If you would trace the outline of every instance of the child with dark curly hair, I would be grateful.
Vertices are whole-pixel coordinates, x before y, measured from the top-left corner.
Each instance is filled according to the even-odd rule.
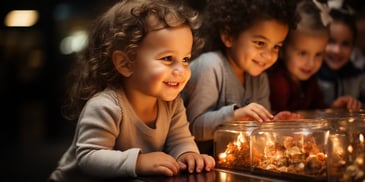
[[[59,162],[58,166],[50,176],[49,181],[101,181],[105,179],[124,176],[159,175],[173,176],[184,170],[190,173],[208,171],[213,170],[215,163],[213,157],[200,153],[188,126],[185,109],[183,102],[179,94],[191,76],[189,65],[193,47],[200,46],[194,42],[200,40],[195,37],[195,31],[200,25],[200,20],[198,14],[180,1],[164,0],[124,0],[117,3],[98,19],[93,26],[87,51],[74,67],[71,87],[66,111],[67,116],[73,120],[78,120],[73,142]]]
[[[274,117],[271,112],[269,98],[270,93],[267,75],[264,71],[275,63],[280,49],[290,29],[295,28],[298,18],[295,12],[296,1],[290,0],[212,0],[207,2],[204,16],[205,20],[200,33],[206,37],[207,43],[202,53],[191,62],[192,77],[183,91],[183,95],[191,130],[197,142],[201,152],[212,154],[214,133],[218,126],[228,121],[243,121],[248,120],[262,122],[277,119],[300,118],[297,114],[286,111],[280,112]]]

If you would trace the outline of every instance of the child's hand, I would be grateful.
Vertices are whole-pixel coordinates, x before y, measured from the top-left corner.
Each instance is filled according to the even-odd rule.
[[[161,175],[170,176],[177,175],[179,171],[179,165],[173,157],[165,153],[161,152],[151,152],[153,153],[139,154],[137,161],[136,167],[136,171],[137,175]]]
[[[234,119],[237,120],[248,121],[248,120],[261,122],[273,120],[273,116],[266,108],[259,104],[255,103],[251,103],[243,107],[239,108],[234,111]]]
[[[288,111],[282,111],[278,113],[277,113],[274,118],[274,120],[285,120],[296,119],[300,119],[303,117],[299,114]]]
[[[215,162],[214,158],[208,155],[204,154],[200,154],[193,152],[188,152],[179,156],[177,160],[180,166],[181,170],[186,170],[190,173],[193,173],[194,171],[198,173],[202,172],[203,170],[207,171],[211,171],[214,167],[215,166]]]
[[[360,101],[353,97],[349,96],[340,96],[334,101],[331,107],[332,108],[343,108],[352,110],[356,110],[361,109],[362,104],[361,103]]]

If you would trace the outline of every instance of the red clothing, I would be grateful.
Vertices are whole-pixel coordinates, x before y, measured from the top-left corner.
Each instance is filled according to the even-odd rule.
[[[299,82],[299,84],[294,82],[289,76],[287,71],[285,67],[281,65],[270,71],[269,70],[268,75],[270,87],[270,97],[271,107],[274,112],[285,110],[291,111],[300,110],[305,110],[322,109],[327,108],[321,91],[318,84],[318,80],[316,76],[311,76],[308,80]]]

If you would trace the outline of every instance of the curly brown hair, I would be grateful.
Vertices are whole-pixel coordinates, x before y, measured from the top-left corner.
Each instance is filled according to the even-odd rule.
[[[295,28],[298,20],[298,16],[295,11],[297,0],[209,0],[205,9],[204,10],[204,23],[201,29],[201,34],[204,35],[207,41],[205,45],[204,51],[224,50],[224,46],[220,39],[219,32],[225,30],[229,29],[231,36],[237,37],[241,32],[246,30],[258,21],[265,20],[275,20],[287,25],[290,29]]]
[[[117,3],[101,16],[92,24],[89,36],[89,41],[87,49],[83,52],[72,67],[72,69],[67,80],[71,82],[66,94],[65,106],[61,109],[66,119],[73,120],[77,119],[84,105],[92,96],[108,87],[113,88],[117,88],[121,87],[123,77],[115,68],[111,58],[113,51],[118,50],[124,51],[128,55],[129,60],[133,61],[138,47],[148,32],[170,27],[176,27],[184,24],[189,25],[193,33],[193,51],[198,50],[203,47],[204,41],[198,37],[196,30],[201,26],[201,20],[198,12],[193,9],[182,1],[164,0],[124,0]],[[152,18],[156,21],[148,21]]]

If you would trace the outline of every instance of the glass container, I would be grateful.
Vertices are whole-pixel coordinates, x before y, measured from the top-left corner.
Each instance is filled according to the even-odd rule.
[[[250,136],[253,130],[258,127],[257,123],[252,121],[236,121],[234,122],[228,122],[218,128],[215,133],[214,140],[214,155],[216,162],[217,167],[220,168],[238,170],[245,170],[250,171]]]
[[[328,121],[323,119],[301,119],[297,120],[275,121],[262,123],[259,128],[253,131],[251,135],[251,162],[252,172],[262,175],[270,175],[282,178],[307,181],[308,180],[327,180],[327,157],[328,147],[327,143],[329,135]]]
[[[302,118],[307,119],[318,119],[337,118],[347,117],[360,116],[365,117],[365,110],[363,109],[354,110],[342,109],[319,109],[315,110],[300,110],[296,111],[296,113],[301,114]]]
[[[331,128],[329,141],[328,166],[328,181],[338,181],[342,182],[355,181],[365,181],[365,144],[364,140],[365,132],[365,116],[360,114],[351,115],[351,117],[347,113],[345,117],[329,118],[331,124]]]

